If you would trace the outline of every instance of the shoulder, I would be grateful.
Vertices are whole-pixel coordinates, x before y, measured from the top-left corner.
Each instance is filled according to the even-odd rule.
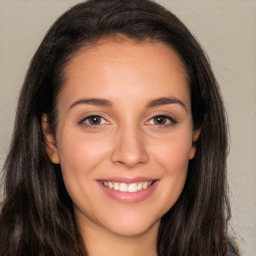
[[[227,252],[226,256],[239,256],[237,252],[237,250],[235,250],[235,249],[231,243],[228,243],[227,246]]]

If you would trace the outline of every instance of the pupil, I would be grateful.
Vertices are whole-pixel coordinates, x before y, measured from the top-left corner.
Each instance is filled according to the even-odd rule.
[[[154,123],[159,124],[164,124],[165,122],[165,118],[160,116],[158,116],[158,118],[157,116],[155,120],[156,122]]]
[[[94,124],[99,124],[100,122],[100,118],[96,116],[92,117],[91,116],[90,123],[96,125]]]

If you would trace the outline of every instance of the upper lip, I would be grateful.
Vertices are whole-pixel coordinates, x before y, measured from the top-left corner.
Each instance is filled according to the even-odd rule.
[[[111,177],[100,179],[98,180],[101,181],[109,181],[123,183],[129,183],[142,182],[149,181],[147,182],[155,181],[158,179],[146,177],[141,176],[139,177]]]

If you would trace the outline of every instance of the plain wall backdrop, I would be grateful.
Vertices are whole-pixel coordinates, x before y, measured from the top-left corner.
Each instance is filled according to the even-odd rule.
[[[230,186],[230,196],[233,216],[230,225],[230,233],[236,237],[242,256],[252,256],[256,254],[256,0],[156,0],[175,13],[187,26],[199,40],[209,56],[216,76],[219,82],[229,118],[231,143],[228,161],[228,178]],[[0,169],[2,168],[8,149],[14,123],[15,111],[18,94],[31,58],[47,30],[60,14],[75,4],[81,2],[77,0],[0,0],[0,128]]]

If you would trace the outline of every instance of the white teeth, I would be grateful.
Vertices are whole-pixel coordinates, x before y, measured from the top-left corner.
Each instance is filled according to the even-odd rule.
[[[137,190],[141,190],[142,188],[142,183],[139,183],[137,187]]]
[[[152,184],[152,182],[144,181],[146,182],[130,183],[132,184],[126,183],[122,183],[107,181],[103,181],[104,186],[105,186],[111,189],[118,191],[125,192],[129,192],[131,193],[136,192],[141,190],[146,189]]]
[[[122,192],[127,192],[127,188],[128,188],[127,184],[123,183],[121,183],[119,187],[119,190]]]
[[[144,182],[142,185],[142,188],[145,189],[148,187],[148,182]]]
[[[137,192],[138,190],[137,184],[135,183],[133,183],[129,185],[128,188],[128,192]]]
[[[108,182],[107,185],[110,189],[113,189],[114,187],[112,183],[113,182]],[[105,184],[104,183],[104,185],[105,185]]]
[[[118,183],[114,183],[114,190],[119,190],[119,184]]]

